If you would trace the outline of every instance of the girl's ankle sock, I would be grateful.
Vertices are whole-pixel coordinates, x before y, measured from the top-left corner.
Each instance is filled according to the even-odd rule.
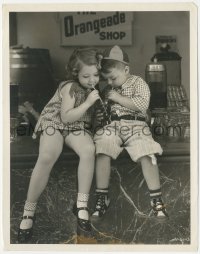
[[[26,201],[25,203],[23,216],[31,216],[33,217],[35,213],[37,203],[33,203]],[[27,229],[31,228],[33,224],[33,220],[31,219],[22,219],[20,226],[20,229]]]
[[[89,198],[89,194],[79,193],[78,192],[77,201],[77,208],[83,207],[87,207],[88,202]],[[78,217],[81,219],[89,220],[89,215],[87,211],[85,210],[80,210],[78,213]]]

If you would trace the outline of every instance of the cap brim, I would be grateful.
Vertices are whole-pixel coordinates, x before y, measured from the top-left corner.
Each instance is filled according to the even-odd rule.
[[[108,57],[103,57],[102,61],[103,60],[105,59],[106,60],[112,60],[116,61],[129,65],[129,62],[127,62],[120,60]]]

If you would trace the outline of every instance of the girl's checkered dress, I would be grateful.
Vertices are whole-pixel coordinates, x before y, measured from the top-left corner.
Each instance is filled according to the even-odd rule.
[[[62,99],[61,89],[66,85],[72,84],[70,89],[70,93],[75,97],[75,103],[74,107],[77,107],[81,105],[86,99],[88,95],[91,91],[82,87],[81,86],[78,82],[72,81],[67,81],[61,83],[58,88],[51,100],[48,103],[43,110],[37,123],[33,134],[33,138],[36,138],[37,134],[43,132],[41,131],[46,131],[48,134],[48,130],[51,129],[51,134],[53,129],[54,130],[58,130],[62,131],[65,130],[69,131],[80,130],[84,130],[86,126],[90,126],[91,124],[92,116],[93,112],[92,108],[89,108],[85,113],[79,120],[72,123],[70,123],[64,124],[61,119],[61,114],[60,116]]]

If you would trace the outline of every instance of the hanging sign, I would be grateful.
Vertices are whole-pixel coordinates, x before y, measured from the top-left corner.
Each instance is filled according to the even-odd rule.
[[[132,45],[132,24],[133,12],[121,12],[115,11],[117,12],[77,12],[61,13],[61,46],[77,46],[96,45],[100,45],[100,46],[117,44],[120,45]]]

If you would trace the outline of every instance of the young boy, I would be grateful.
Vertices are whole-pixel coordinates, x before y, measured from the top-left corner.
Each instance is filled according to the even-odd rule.
[[[146,112],[149,106],[150,94],[149,87],[142,78],[130,74],[129,69],[129,60],[127,55],[119,46],[115,46],[104,52],[101,64],[102,66],[101,72],[103,77],[107,80],[110,89],[105,89],[105,98],[111,102],[111,123],[98,130],[94,136],[94,140],[96,147],[96,189],[97,199],[95,209],[92,216],[98,218],[103,216],[108,208],[110,201],[108,194],[109,181],[111,170],[110,164],[112,159],[116,159],[121,152],[125,148],[133,161],[141,163],[142,171],[148,187],[150,195],[150,203],[155,216],[161,218],[166,218],[168,217],[162,198],[158,166],[157,166],[155,154],[162,154],[162,147],[156,142],[153,139],[146,121]]]

